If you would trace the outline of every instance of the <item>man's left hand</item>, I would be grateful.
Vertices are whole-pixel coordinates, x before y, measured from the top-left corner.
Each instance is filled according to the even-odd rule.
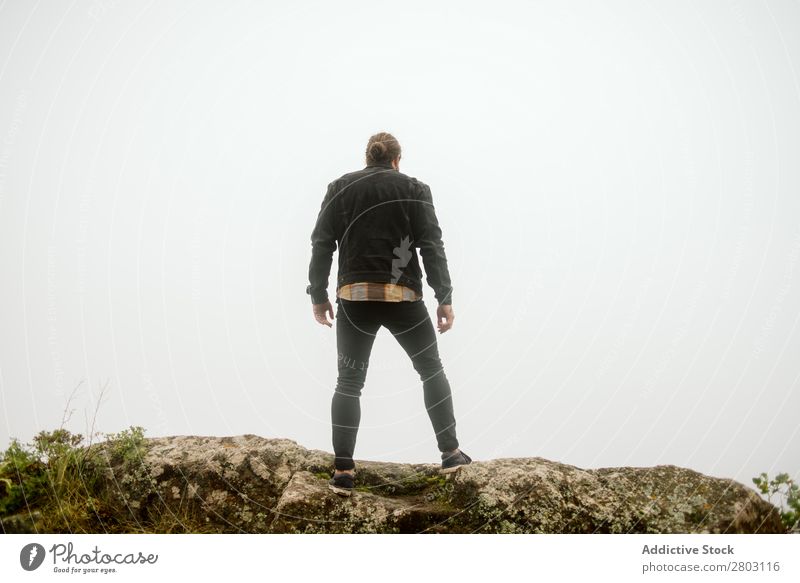
[[[328,312],[330,316],[330,320],[334,320],[334,311],[331,303],[329,300],[320,304],[313,304],[312,306],[315,319],[318,323],[332,327],[332,322],[328,320],[327,316]]]

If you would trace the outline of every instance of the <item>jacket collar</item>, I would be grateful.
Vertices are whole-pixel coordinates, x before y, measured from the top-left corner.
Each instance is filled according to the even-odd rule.
[[[388,162],[384,163],[371,163],[366,165],[365,168],[376,167],[380,167],[393,169],[394,168],[391,163],[392,162]]]

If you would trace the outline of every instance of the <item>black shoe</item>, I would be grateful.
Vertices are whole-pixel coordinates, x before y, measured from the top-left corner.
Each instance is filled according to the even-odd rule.
[[[329,489],[341,496],[350,496],[354,488],[354,474],[342,473],[338,474],[334,473],[334,477],[329,480],[328,485]]]
[[[439,473],[446,474],[455,472],[461,468],[461,466],[466,465],[472,462],[472,459],[465,453],[459,449],[454,453],[442,453],[442,465]]]

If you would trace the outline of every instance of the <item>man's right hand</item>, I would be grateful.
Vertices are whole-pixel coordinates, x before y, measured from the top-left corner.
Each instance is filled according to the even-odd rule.
[[[437,308],[437,327],[440,334],[446,332],[452,327],[454,319],[454,313],[451,304],[440,304]]]

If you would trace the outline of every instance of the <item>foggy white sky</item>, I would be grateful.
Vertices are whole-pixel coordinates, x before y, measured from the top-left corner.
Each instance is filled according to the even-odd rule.
[[[394,132],[403,146],[402,171],[431,185],[454,286],[455,326],[438,340],[446,373],[452,385],[460,446],[475,459],[535,455],[582,467],[677,465],[750,484],[760,471],[800,473],[797,413],[800,407],[800,292],[800,6],[795,2],[478,2],[329,3],[32,1],[0,4],[0,447],[59,425],[68,395],[81,382],[68,428],[85,434],[101,385],[109,384],[95,430],[110,432],[141,424],[149,436],[180,434],[282,436],[330,452],[330,401],[336,377],[335,331],[314,322],[306,289],[312,227],[328,181],[363,166],[365,141],[378,130]],[[439,462],[417,375],[401,348],[384,328],[376,340],[364,393],[356,459]],[[434,312],[433,290],[425,286],[425,304]]]

